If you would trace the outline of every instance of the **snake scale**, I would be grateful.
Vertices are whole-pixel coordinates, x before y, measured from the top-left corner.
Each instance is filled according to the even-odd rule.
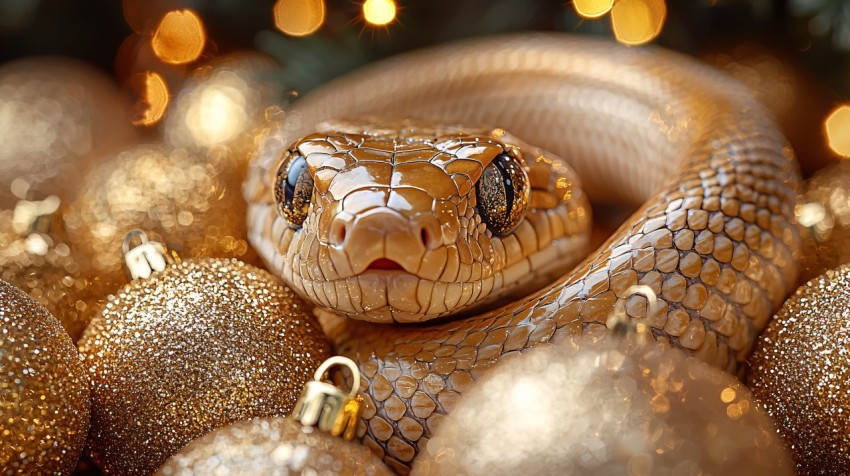
[[[640,207],[602,246],[541,291],[490,310],[447,319],[441,312],[394,316],[386,313],[358,317],[376,321],[421,321],[415,324],[363,322],[345,311],[326,327],[338,351],[359,363],[365,402],[360,435],[394,470],[405,473],[434,428],[481,371],[500,359],[542,342],[556,343],[583,333],[600,331],[617,299],[625,299],[627,315],[646,323],[657,340],[670,343],[717,367],[740,374],[758,332],[795,284],[798,238],[792,213],[799,176],[793,153],[767,113],[741,86],[710,68],[673,53],[654,48],[632,49],[608,42],[556,34],[525,34],[463,42],[407,54],[380,62],[332,82],[299,100],[261,146],[243,190],[249,205],[250,238],[271,269],[321,308],[343,307],[341,295],[304,290],[305,282],[293,279],[290,244],[308,250],[316,246],[292,240],[293,228],[278,208],[282,184],[278,169],[287,156],[303,153],[314,182],[292,181],[288,196],[312,196],[312,201],[295,211],[307,216],[302,235],[345,251],[355,264],[370,241],[359,236],[349,247],[345,226],[332,228],[333,216],[322,220],[318,208],[334,207],[334,175],[349,167],[362,167],[373,159],[356,155],[403,142],[405,133],[369,135],[365,128],[315,134],[317,124],[336,117],[406,116],[450,123],[490,123],[565,159],[574,168],[590,201]],[[421,259],[434,245],[436,227],[418,224],[404,237]],[[648,316],[645,298],[623,294],[633,284],[646,284],[657,293],[661,306]],[[396,179],[371,170],[359,177],[391,187]],[[356,284],[361,310],[368,311],[369,279]],[[434,149],[453,147],[456,159],[463,137],[454,141],[424,140]],[[475,133],[472,138],[509,152],[509,147]],[[488,234],[479,225],[476,234],[454,233],[459,241]],[[408,264],[392,259],[398,274],[409,274]],[[526,151],[525,165],[529,179],[535,177]],[[505,255],[525,252],[522,247],[506,247]],[[304,137],[304,150],[291,149],[293,142]],[[309,259],[298,265],[312,277]],[[392,233],[375,228],[377,241]],[[468,178],[495,177],[479,170]],[[376,207],[390,207],[385,194]],[[498,149],[481,162],[485,165],[499,153]],[[416,176],[400,174],[407,185]],[[418,186],[427,190],[432,181],[426,180]],[[511,201],[523,194],[512,189]]]

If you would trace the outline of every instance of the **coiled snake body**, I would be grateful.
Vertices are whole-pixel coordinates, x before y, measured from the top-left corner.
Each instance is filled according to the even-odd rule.
[[[478,315],[413,325],[372,323],[341,317],[328,330],[339,352],[354,358],[362,369],[366,403],[361,433],[395,470],[405,471],[435,426],[481,370],[506,355],[535,345],[601,329],[616,301],[623,297],[629,317],[644,320],[656,337],[730,372],[739,372],[756,336],[795,283],[798,238],[793,223],[794,197],[799,178],[792,153],[766,112],[737,84],[709,68],[666,51],[623,48],[606,42],[560,35],[524,35],[467,42],[418,52],[381,62],[333,82],[299,101],[280,127],[265,142],[245,185],[252,242],[272,269],[321,307],[341,307],[344,314],[375,320],[420,321],[447,315],[421,306],[398,318],[392,312],[361,316],[342,305],[339,294],[310,292],[292,274],[293,246],[308,250],[314,245],[295,244],[293,228],[275,201],[313,192],[312,203],[294,211],[323,243],[345,249],[346,228],[323,222],[317,208],[335,206],[328,188],[333,179],[317,173],[324,168],[335,174],[351,164],[318,165],[315,158],[330,158],[349,137],[308,136],[306,150],[289,149],[294,140],[316,131],[316,124],[332,118],[371,115],[424,117],[430,120],[494,124],[568,160],[579,176],[587,194],[594,201],[642,205],[603,245],[553,284],[528,297]],[[292,182],[285,198],[278,169],[293,152],[307,156],[316,191],[304,191],[312,182]],[[649,285],[661,299],[658,311],[648,316],[644,298],[623,296],[626,289],[635,284]],[[423,243],[413,254],[423,258],[440,227],[421,226]],[[377,191],[381,177],[366,175]],[[368,295],[367,280],[357,284],[361,293]],[[353,149],[370,140],[360,134]],[[309,260],[299,265],[312,277]],[[391,236],[383,229],[376,240]],[[398,273],[412,272],[406,263]],[[583,205],[572,202],[573,213]],[[362,250],[348,249],[349,256]]]

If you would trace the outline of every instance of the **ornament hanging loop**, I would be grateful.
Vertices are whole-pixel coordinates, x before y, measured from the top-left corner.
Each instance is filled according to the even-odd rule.
[[[307,383],[293,411],[292,417],[306,426],[316,426],[321,430],[348,440],[354,439],[356,429],[362,401],[358,394],[360,379],[360,374],[357,365],[350,359],[340,356],[334,356],[322,363],[314,375],[314,380]],[[352,372],[352,387],[347,394],[339,388],[321,380],[333,366],[345,366]]]
[[[168,265],[174,262],[167,249],[163,244],[157,242],[149,241],[145,232],[137,229],[129,232],[125,237],[122,244],[122,251],[124,258],[126,268],[131,280],[140,279],[147,279],[155,272],[163,271]],[[140,244],[131,248],[131,243],[138,238]]]
[[[633,335],[637,335],[639,343],[643,344],[649,339],[649,330],[645,322],[641,322],[635,323],[628,315],[625,308],[625,303],[628,298],[634,295],[642,295],[647,299],[648,307],[646,315],[647,317],[656,313],[659,307],[658,299],[656,294],[652,288],[646,285],[633,285],[626,289],[623,297],[616,302],[613,310],[608,316],[606,326],[615,334],[622,337]]]

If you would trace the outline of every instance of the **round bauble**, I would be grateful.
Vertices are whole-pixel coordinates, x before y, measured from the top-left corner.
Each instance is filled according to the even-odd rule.
[[[190,476],[223,475],[243,476],[264,475],[268,476],[301,475],[360,475],[389,476],[394,474],[365,446],[323,433],[314,427],[303,426],[290,418],[276,417],[239,422],[217,430],[189,444],[160,468],[156,476]]]
[[[132,141],[135,134],[124,112],[117,87],[106,75],[82,63],[70,59],[45,57],[21,60],[9,63],[0,68],[0,116],[0,142],[3,146],[0,150],[0,207],[9,209],[16,199],[11,190],[12,182],[18,179],[46,194],[55,194],[64,199],[71,197],[83,173],[92,167],[100,156]]]
[[[850,265],[829,271],[800,288],[782,307],[759,340],[752,358],[748,382],[755,396],[773,418],[780,432],[786,440],[802,474],[850,474]]]
[[[801,266],[799,281],[800,285],[822,274],[828,270],[850,262],[850,162],[842,161],[818,172],[806,182],[804,191],[795,210],[795,214],[802,231],[803,244],[799,261]]]
[[[242,53],[219,58],[200,68],[187,80],[168,113],[164,122],[164,134],[167,141],[174,146],[196,149],[223,148],[245,165],[249,159],[248,155],[254,150],[254,140],[257,130],[265,121],[267,108],[280,101],[280,89],[273,80],[275,65],[271,59],[257,54]]]
[[[88,262],[67,244],[61,232],[42,233],[34,231],[21,231],[17,225],[13,210],[0,210],[0,278],[20,288],[56,317],[74,341],[78,339],[91,318],[111,290],[110,284],[89,269]]]
[[[247,243],[246,205],[241,195],[241,175],[229,160],[152,144],[139,146],[121,153],[87,176],[80,195],[64,215],[69,241],[89,258],[95,270],[105,275],[123,276],[121,248],[126,234],[134,229],[146,229],[151,240],[166,243],[183,257],[227,256],[254,263],[258,259]]]
[[[615,341],[595,343],[585,337],[563,347],[535,349],[497,365],[467,393],[452,412],[442,420],[413,467],[414,474],[429,475],[485,474],[490,475],[531,474],[639,475],[706,474],[793,475],[793,466],[768,417],[758,409],[748,390],[734,378],[672,348]]]
[[[134,281],[109,298],[102,313],[94,318],[78,344],[92,381],[92,424],[88,445],[95,460],[105,471],[126,475],[149,474],[190,441],[218,427],[247,418],[289,414],[303,386],[329,352],[329,346],[308,309],[296,295],[265,271],[235,260],[215,259],[193,259],[171,266],[147,279]]]
[[[70,474],[80,457],[88,430],[90,406],[88,379],[78,353],[71,340],[57,320],[45,309],[19,290],[4,281],[0,281],[0,474]]]

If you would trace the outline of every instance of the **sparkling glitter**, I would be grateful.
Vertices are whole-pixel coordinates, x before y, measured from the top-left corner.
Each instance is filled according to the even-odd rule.
[[[367,447],[319,432],[314,428],[304,426],[288,418],[277,417],[240,422],[218,430],[193,442],[172,458],[158,471],[157,476],[196,476],[219,475],[249,476],[254,475],[278,476],[317,475],[331,476],[336,475],[389,475],[393,474]]]
[[[71,340],[54,317],[25,294],[4,281],[0,281],[0,417],[0,475],[25,474],[68,474],[74,468],[81,453],[88,428],[90,403],[87,376]]]
[[[798,290],[785,304],[759,340],[752,361],[749,384],[756,396],[774,419],[780,432],[786,438],[801,474],[850,474],[850,266],[845,266],[814,279]]]
[[[128,475],[150,474],[188,442],[218,427],[246,418],[289,414],[306,382],[329,353],[329,346],[305,304],[268,273],[235,260],[197,259],[173,266],[148,280],[132,282],[109,299],[102,314],[94,319],[79,344],[92,379],[92,428],[88,443],[95,460],[105,471]]]

